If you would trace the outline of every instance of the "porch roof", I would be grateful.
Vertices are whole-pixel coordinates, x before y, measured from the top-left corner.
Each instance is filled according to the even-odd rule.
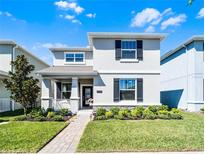
[[[51,66],[53,67],[49,67],[39,71],[36,73],[43,75],[96,75],[98,74],[97,71],[94,71],[92,66]]]
[[[0,69],[0,79],[2,79],[8,77],[8,73],[4,71],[1,71]]]

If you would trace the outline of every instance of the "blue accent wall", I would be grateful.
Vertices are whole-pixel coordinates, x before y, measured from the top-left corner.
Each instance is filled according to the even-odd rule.
[[[162,91],[160,93],[160,100],[163,105],[167,105],[171,108],[177,108],[183,92],[185,90],[181,89],[177,89],[179,90]]]

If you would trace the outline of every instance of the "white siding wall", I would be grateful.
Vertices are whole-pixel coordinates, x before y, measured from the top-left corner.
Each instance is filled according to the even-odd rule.
[[[121,105],[126,106],[139,105],[159,105],[160,103],[160,76],[158,75],[145,75],[131,74],[133,75],[127,74],[100,74],[99,76],[95,77],[94,82],[94,93],[93,91],[94,97],[94,105]],[[143,78],[143,102],[131,101],[126,101],[114,102],[113,99],[113,79],[116,78],[132,78],[136,79],[139,78]],[[102,93],[97,93],[97,89],[98,90],[102,91]]]
[[[70,65],[68,64],[65,64],[64,51],[60,52],[59,51],[57,52],[53,52],[54,56],[53,61],[53,65],[56,66],[68,66]],[[87,66],[93,66],[93,52],[89,51],[85,51],[84,54],[85,52],[85,64],[80,64],[80,66],[86,65]],[[72,67],[74,64],[70,64]]]
[[[93,39],[93,56],[94,70],[97,70],[99,72],[99,76],[96,77],[94,81],[94,99],[95,105],[120,105],[124,106],[141,105],[159,105],[160,103],[160,45],[160,40],[143,40],[143,60],[136,63],[123,63],[118,60],[115,60],[115,39]],[[121,102],[123,101],[117,102],[119,103],[113,101],[113,78],[143,78],[143,102],[131,101]],[[97,90],[102,90],[102,93],[97,93]],[[141,72],[149,72],[148,74],[144,74]],[[150,72],[158,72],[157,74],[153,74]],[[140,73],[134,74],[135,71]],[[108,72],[112,72],[109,75]]]
[[[94,70],[103,71],[113,71],[111,70],[118,71],[124,71],[122,70],[131,71],[159,71],[160,69],[160,41],[158,40],[143,40],[143,61],[139,61],[138,63],[123,63],[118,60],[116,62],[115,57],[115,39],[94,39],[93,42],[93,58]]]
[[[179,108],[191,110],[193,109],[189,109],[189,103],[200,103],[200,105],[203,101],[203,73],[204,75],[203,68],[203,42],[195,41],[188,45],[187,50],[184,48],[178,51],[174,54],[166,59],[162,61],[161,68],[161,99],[162,103],[169,104],[173,104]]]
[[[11,66],[10,64],[12,57],[12,46],[10,45],[0,45],[0,70],[7,72],[11,70]]]

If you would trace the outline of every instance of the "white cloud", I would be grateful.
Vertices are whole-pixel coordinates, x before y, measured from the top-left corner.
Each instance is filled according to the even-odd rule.
[[[187,16],[184,14],[179,14],[178,16],[174,17],[170,17],[170,18],[166,20],[161,23],[161,29],[164,30],[168,27],[171,26],[177,26],[181,24],[186,21]]]
[[[26,21],[21,19],[18,19],[10,13],[6,11],[7,12],[4,12],[0,11],[0,16],[3,16],[9,18],[14,21],[19,21],[25,23],[26,23]]]
[[[144,31],[147,32],[151,33],[155,32],[155,27],[154,26],[150,26]]]
[[[75,19],[75,16],[71,15],[65,15],[65,19],[71,20]]]
[[[46,49],[51,48],[55,48],[60,47],[64,48],[68,47],[68,45],[60,43],[52,43],[46,42],[48,43],[36,43],[32,48],[33,50],[37,50],[43,48],[48,48]]]
[[[94,14],[90,13],[85,15],[89,18],[95,18],[96,17],[96,13],[92,13]]]
[[[198,19],[200,19],[204,17],[204,8],[201,8],[196,17]]]
[[[83,12],[84,10],[84,8],[80,6],[75,2],[69,2],[61,0],[54,3],[58,8],[65,10],[72,10],[76,13],[79,14]]]
[[[160,18],[160,12],[157,10],[153,8],[147,8],[143,10],[135,15],[136,16],[132,19],[131,26],[132,27],[142,27],[146,24],[156,20],[159,18]]]
[[[171,15],[174,14],[172,10],[172,8],[168,8],[164,10],[161,15],[163,16],[167,15]]]
[[[75,18],[75,16],[67,14],[68,15],[61,15],[63,14],[59,15],[59,17],[70,21],[73,23],[75,23],[81,25],[82,24],[79,20]]]
[[[138,12],[132,20],[131,23],[131,27],[143,27],[148,24],[152,25],[158,25],[162,20],[165,16],[168,16],[173,14],[172,8],[169,8],[165,9],[161,14],[157,9],[151,8],[147,8],[145,9],[140,12]],[[153,31],[153,28],[155,27],[151,26],[153,27],[148,28],[150,27],[146,28],[149,30],[149,29]],[[132,11],[131,14],[133,14],[136,12]]]
[[[71,23],[76,23],[81,25],[82,24],[79,20],[75,19],[71,21],[73,22]]]

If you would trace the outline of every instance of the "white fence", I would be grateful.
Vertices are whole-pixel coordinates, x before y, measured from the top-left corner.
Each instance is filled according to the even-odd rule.
[[[11,111],[12,110],[21,109],[22,108],[21,104],[11,101],[9,98],[0,98],[0,112]]]

